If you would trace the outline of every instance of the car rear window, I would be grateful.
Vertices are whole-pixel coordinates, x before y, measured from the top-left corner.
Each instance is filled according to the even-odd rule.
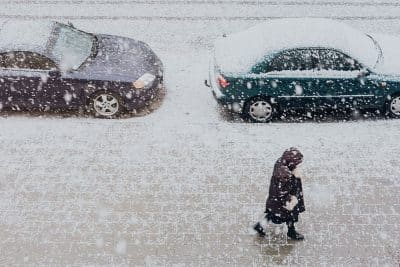
[[[0,54],[0,67],[7,69],[23,69],[44,70],[50,70],[55,69],[55,65],[52,61],[45,57],[35,53],[19,51],[9,52]]]

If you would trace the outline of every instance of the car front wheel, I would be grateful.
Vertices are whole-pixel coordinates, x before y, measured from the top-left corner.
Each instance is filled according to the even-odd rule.
[[[397,95],[392,97],[388,105],[388,112],[391,117],[400,118],[400,95]]]
[[[94,115],[103,118],[113,118],[118,116],[121,112],[122,108],[122,104],[119,96],[114,93],[110,92],[98,92],[100,93],[95,93],[91,98],[91,110]]]
[[[262,123],[269,122],[272,118],[275,112],[274,108],[270,102],[267,98],[259,97],[257,97],[250,100],[245,104],[244,111],[245,116],[251,121],[254,122]]]

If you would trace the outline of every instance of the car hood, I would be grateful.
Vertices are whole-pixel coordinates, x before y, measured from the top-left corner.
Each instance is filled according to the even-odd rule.
[[[379,74],[385,75],[396,76],[400,76],[400,37],[398,36],[387,35],[379,34],[374,34],[373,37],[378,43],[382,50],[383,56],[380,62],[375,66],[374,71]]]
[[[108,35],[96,35],[97,39],[97,53],[93,58],[89,58],[78,70],[73,72],[71,76],[78,78],[94,80],[107,80],[129,82],[135,81],[141,76],[146,73],[157,75],[161,67],[161,63],[155,54],[148,45],[143,42],[123,37]]]

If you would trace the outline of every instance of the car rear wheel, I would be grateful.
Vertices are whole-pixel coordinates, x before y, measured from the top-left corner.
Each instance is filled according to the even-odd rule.
[[[248,101],[245,105],[244,109],[244,113],[249,120],[253,122],[262,123],[269,122],[272,118],[275,112],[274,108],[268,99],[263,97],[257,97]]]
[[[122,106],[122,102],[119,96],[114,93],[110,92],[98,92],[100,93],[95,93],[91,98],[91,110],[94,115],[103,118],[112,118],[116,117],[121,114]]]
[[[388,105],[388,110],[389,114],[391,117],[400,118],[400,95],[397,95],[392,97]]]

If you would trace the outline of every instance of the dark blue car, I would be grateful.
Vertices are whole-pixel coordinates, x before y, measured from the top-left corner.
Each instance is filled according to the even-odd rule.
[[[87,33],[77,29],[72,25],[67,25],[55,22],[40,23],[7,21],[0,25],[0,108],[25,109],[37,108],[42,109],[77,109],[81,107],[86,107],[97,116],[107,118],[114,118],[124,111],[130,111],[142,108],[153,98],[162,86],[163,78],[163,64],[146,43],[123,37],[108,35]]]

